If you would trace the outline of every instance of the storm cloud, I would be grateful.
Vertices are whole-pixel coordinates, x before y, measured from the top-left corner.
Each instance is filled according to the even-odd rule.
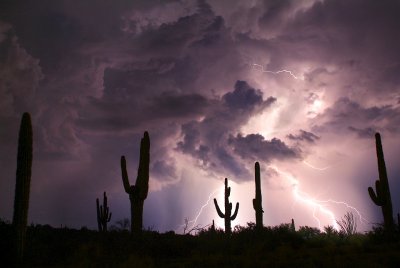
[[[212,183],[226,176],[243,187],[252,180],[254,161],[260,161],[262,167],[268,174],[268,183],[285,192],[287,200],[293,201],[286,180],[290,172],[310,196],[323,192],[327,199],[334,198],[358,204],[371,222],[379,222],[379,210],[373,209],[365,189],[374,183],[377,171],[373,164],[375,160],[373,134],[381,131],[390,177],[400,176],[399,170],[388,162],[398,158],[400,114],[399,72],[400,68],[399,1],[352,0],[216,1],[80,1],[6,1],[0,3],[0,145],[1,189],[8,189],[0,195],[0,218],[11,219],[18,129],[21,114],[26,111],[31,112],[34,134],[34,156],[31,199],[30,221],[60,225],[96,227],[93,200],[106,189],[115,218],[128,217],[129,202],[121,184],[119,161],[121,155],[127,155],[128,171],[133,179],[137,167],[140,136],[148,129],[151,139],[151,182],[148,206],[156,212],[145,214],[145,226],[152,223],[156,229],[164,230],[180,224],[183,215],[192,215],[210,193]],[[277,213],[288,207],[287,201],[273,208],[268,224],[276,224],[297,215],[301,224],[315,225],[314,217],[305,210],[296,215]],[[341,177],[349,192],[338,190],[331,184]],[[172,200],[178,195],[181,199],[192,197],[200,187],[202,192],[186,207],[186,200]],[[318,165],[329,168],[333,163],[339,163],[347,168],[318,169]],[[211,209],[202,216],[202,223],[210,222]],[[243,214],[252,210],[251,204],[243,203]],[[400,186],[391,180],[394,198]],[[334,207],[335,215],[343,214],[345,207]],[[165,200],[169,200],[170,215],[165,214]],[[241,215],[240,224],[250,221]],[[243,197],[248,192],[238,190]],[[268,196],[283,193],[269,192]]]

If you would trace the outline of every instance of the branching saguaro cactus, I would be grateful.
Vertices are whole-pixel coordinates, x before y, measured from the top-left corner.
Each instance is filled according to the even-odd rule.
[[[225,224],[225,233],[230,235],[231,231],[231,221],[235,219],[238,213],[239,205],[239,203],[236,204],[235,211],[232,216],[232,203],[229,202],[229,198],[231,189],[232,188],[228,187],[228,181],[226,177],[225,180],[225,191],[224,196],[225,214],[221,211],[219,207],[216,199],[214,197],[214,202],[218,215],[222,218],[224,218]]]
[[[16,181],[14,203],[13,223],[12,222],[15,233],[15,246],[16,262],[21,263],[23,258],[28,214],[31,173],[32,161],[32,128],[30,114],[25,112],[22,117],[19,133],[18,145],[17,162]]]
[[[126,161],[124,156],[121,157],[121,164],[122,178],[125,191],[129,194],[130,201],[131,205],[131,233],[136,233],[142,231],[143,209],[144,201],[147,197],[148,193],[149,173],[150,153],[150,140],[149,135],[147,131],[145,131],[140,146],[140,155],[138,171],[137,177],[135,186],[130,184],[126,167]]]
[[[112,214],[112,213],[109,212],[109,208],[107,205],[107,199],[106,192],[104,192],[103,195],[103,205],[99,205],[99,200],[97,197],[96,201],[97,215],[97,219],[99,232],[107,232],[107,223],[110,222]]]
[[[376,142],[376,149],[378,166],[379,176],[379,180],[375,181],[376,193],[371,187],[367,188],[371,199],[376,205],[381,207],[384,220],[384,226],[386,230],[392,230],[394,226],[392,205],[390,192],[384,157],[381,140],[380,134],[376,132],[375,136]]]
[[[262,206],[262,196],[261,192],[260,173],[260,166],[258,162],[256,162],[255,165],[255,199],[253,199],[253,207],[255,211],[256,217],[256,228],[260,231],[263,227],[263,214],[264,212]]]

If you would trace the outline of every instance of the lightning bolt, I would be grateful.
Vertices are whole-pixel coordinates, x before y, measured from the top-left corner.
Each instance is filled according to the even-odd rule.
[[[284,69],[276,71],[265,70],[263,66],[259,64],[254,63],[250,65],[255,69],[259,69],[262,73],[268,73],[275,74],[286,73],[293,77],[293,78],[297,80],[301,80],[304,81],[304,77],[300,77],[295,75],[292,71]]]
[[[217,193],[222,191],[221,187],[220,189],[219,187],[217,190],[216,188],[213,192],[212,191],[208,197],[207,201],[204,203],[198,211],[194,219],[188,221],[188,223],[191,223],[191,227],[188,227],[189,230],[194,228],[196,225],[198,219],[202,213],[205,207],[208,206],[213,196]],[[181,228],[185,226],[184,223],[183,225],[181,225],[177,228]]]
[[[312,215],[316,222],[317,222],[318,228],[322,230],[321,221],[317,216],[317,212],[326,215],[330,220],[333,227],[337,230],[340,230],[336,222],[336,215],[323,204],[332,203],[340,205],[343,205],[349,209],[354,210],[362,224],[369,222],[364,218],[363,218],[359,210],[343,201],[337,201],[332,199],[324,200],[319,200],[310,196],[306,193],[301,191],[299,188],[299,180],[292,175],[279,169],[278,167],[274,166],[270,166],[270,168],[274,169],[277,173],[283,176],[292,186],[292,192],[294,196],[296,201],[299,201],[303,203],[312,207],[313,211]]]
[[[304,159],[303,163],[307,166],[313,169],[321,171],[324,171],[330,168],[331,168],[331,166],[327,166],[322,168],[314,166],[306,161]]]

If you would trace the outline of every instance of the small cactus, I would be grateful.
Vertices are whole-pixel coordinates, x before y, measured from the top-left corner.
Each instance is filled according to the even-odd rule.
[[[228,187],[228,181],[226,177],[225,180],[225,189],[224,196],[225,214],[221,211],[219,207],[216,199],[214,197],[214,202],[218,215],[222,218],[224,218],[225,224],[225,233],[230,235],[231,231],[231,221],[235,219],[237,216],[239,207],[239,203],[237,203],[233,215],[232,214],[232,203],[229,202],[229,198],[231,189],[232,188]]]
[[[255,197],[253,200],[253,207],[255,211],[256,215],[256,228],[259,230],[263,228],[263,214],[264,212],[262,206],[262,196],[261,192],[260,173],[260,166],[258,162],[256,162],[255,165]]]
[[[140,155],[138,171],[137,177],[135,186],[130,184],[126,167],[126,161],[124,156],[121,157],[121,164],[122,178],[125,192],[129,194],[130,201],[131,205],[131,232],[133,233],[142,232],[143,210],[144,201],[147,197],[148,193],[149,174],[150,152],[150,140],[149,135],[147,131],[145,131],[140,146]]]
[[[210,229],[212,233],[215,233],[216,229],[215,230],[215,225],[214,220],[212,220],[212,224]]]
[[[376,188],[376,192],[375,193],[372,187],[368,187],[368,190],[370,197],[375,204],[376,205],[381,207],[384,220],[384,226],[386,230],[393,230],[394,223],[393,218],[393,213],[392,204],[389,185],[388,180],[384,158],[380,134],[376,132],[375,136],[376,142],[376,149],[378,165],[379,176],[379,180],[376,180],[375,184]]]
[[[290,230],[293,232],[295,232],[295,224],[294,219],[291,219]]]
[[[107,232],[107,223],[110,222],[112,214],[112,213],[109,212],[109,208],[107,205],[107,199],[106,192],[104,192],[103,197],[103,205],[99,205],[99,200],[97,197],[96,201],[97,215],[97,219],[99,232]]]
[[[23,258],[27,223],[28,215],[31,174],[32,160],[32,146],[33,140],[31,120],[29,113],[24,113],[21,121],[18,142],[17,167],[16,178],[13,220],[12,224],[15,232],[15,246],[16,262],[21,263]]]

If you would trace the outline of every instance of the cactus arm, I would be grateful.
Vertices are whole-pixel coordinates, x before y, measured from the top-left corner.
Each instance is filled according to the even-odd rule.
[[[237,216],[239,207],[239,203],[236,204],[236,205],[234,214],[230,217],[230,220],[234,220]]]
[[[382,203],[380,199],[378,199],[378,198],[374,191],[372,187],[368,187],[368,192],[372,201],[376,204],[374,205],[381,206],[382,204]]]
[[[124,188],[126,193],[130,194],[131,193],[131,189],[129,181],[129,179],[126,167],[126,161],[125,156],[122,156],[121,159],[121,169],[123,184]]]
[[[97,219],[98,227],[99,231],[102,231],[101,218],[101,213],[99,204],[99,200],[97,197],[96,202]]]
[[[136,182],[135,186],[138,188],[138,192],[140,200],[141,199],[146,199],[148,194],[149,169],[150,153],[149,155],[150,147],[150,142],[149,135],[147,131],[145,131],[142,140],[141,138],[140,151],[140,155],[138,171]]]
[[[221,212],[223,211],[221,211],[219,206],[218,205],[217,201],[214,197],[214,202],[217,212],[219,216],[219,217],[224,218],[225,218],[225,217],[224,213]]]
[[[108,212],[107,199],[106,192],[104,192],[103,195],[103,208],[102,206],[103,211],[102,211],[103,213],[102,217],[105,218],[107,218],[108,214],[109,210]]]

